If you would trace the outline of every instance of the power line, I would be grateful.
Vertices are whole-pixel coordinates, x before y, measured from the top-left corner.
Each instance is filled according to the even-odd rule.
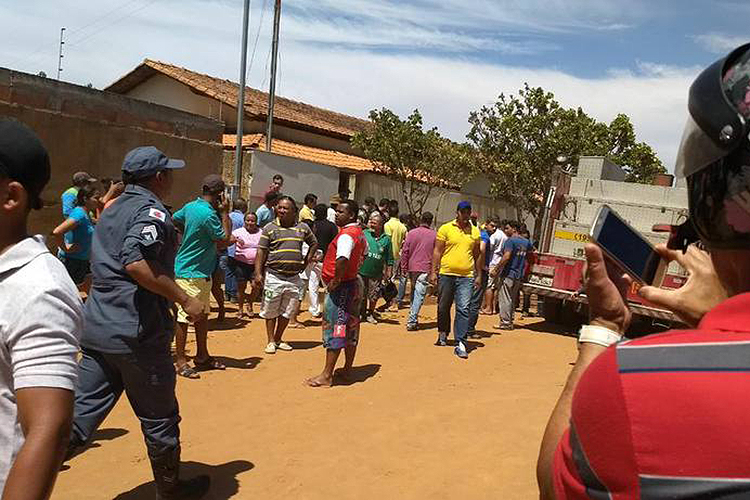
[[[266,10],[268,4],[268,0],[264,0],[263,2],[260,19],[259,25],[256,34],[253,48],[249,65],[247,73],[251,74],[253,64],[255,56],[260,34],[262,28]]]
[[[101,16],[81,27],[77,28],[70,33],[69,32],[69,36],[73,36],[83,31],[89,27],[94,25],[105,19],[110,15],[116,12],[121,10],[130,5],[142,0],[129,0],[124,2],[117,7],[107,12]]]
[[[72,43],[68,44],[70,46],[79,46],[85,41],[100,33],[107,28],[124,20],[128,18],[150,6],[157,2],[159,0],[150,0],[145,4],[110,22],[102,26],[98,29],[89,34],[82,38]]]

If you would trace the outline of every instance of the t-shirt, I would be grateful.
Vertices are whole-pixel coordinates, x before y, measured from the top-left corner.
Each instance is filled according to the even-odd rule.
[[[327,212],[327,220],[334,224],[336,223],[336,212],[334,208],[332,207],[328,207]]]
[[[300,222],[304,220],[314,221],[315,219],[314,213],[307,205],[303,205],[299,212],[299,220]]]
[[[490,237],[490,241],[492,249],[492,256],[490,262],[490,267],[495,267],[499,263],[502,258],[503,254],[503,247],[505,242],[508,238],[504,231],[498,228]]]
[[[274,210],[268,207],[264,204],[261,204],[256,210],[257,225],[262,228],[274,219]]]
[[[318,242],[319,248],[322,252],[324,258],[331,243],[338,233],[339,229],[337,225],[325,219],[323,220],[314,221],[312,228],[314,234]]]
[[[483,242],[485,242],[485,255],[484,270],[488,270],[492,255],[491,246],[491,242],[489,234],[486,230],[480,230],[480,237]]]
[[[480,238],[480,231],[474,226],[469,224],[463,230],[455,220],[444,224],[438,229],[436,239],[445,243],[444,249],[440,264],[440,274],[453,276],[470,277],[474,275],[474,268],[475,264],[474,255],[474,249]]]
[[[218,255],[216,241],[224,240],[226,236],[221,220],[213,206],[201,197],[187,204],[173,215],[173,220],[184,227],[182,241],[175,260],[175,272],[177,278],[210,278],[215,270]]]
[[[71,211],[75,208],[75,204],[77,197],[78,191],[79,191],[77,187],[70,187],[61,195],[62,213],[65,218],[69,217]]]
[[[359,274],[366,277],[375,278],[381,278],[385,265],[393,265],[394,260],[391,245],[391,240],[389,236],[383,233],[376,238],[374,233],[370,228],[364,231],[367,244],[367,249],[364,260],[359,270]]]
[[[91,262],[92,286],[85,304],[85,324],[81,342],[82,346],[101,352],[117,354],[145,351],[162,355],[168,354],[174,326],[174,319],[171,313],[171,300],[140,286],[125,269],[128,265],[141,261],[155,262],[172,278],[177,250],[177,235],[171,217],[160,199],[145,187],[128,184],[116,203],[103,212],[93,236]]]
[[[526,261],[526,255],[532,248],[530,241],[524,238],[517,236],[513,236],[506,241],[503,247],[503,253],[507,252],[511,252],[511,258],[505,265],[501,273],[501,277],[507,277],[518,280],[522,278],[524,274]]]
[[[400,255],[402,243],[406,237],[408,229],[397,217],[391,217],[388,222],[384,226],[384,233],[389,236],[391,239],[393,255],[394,259],[398,259]]]
[[[228,214],[231,222],[231,230],[232,232],[244,226],[244,214],[238,210],[234,210]],[[235,256],[235,244],[229,246],[226,250],[228,256],[233,257]]]
[[[750,294],[744,293],[726,300],[705,315],[696,329],[672,331],[617,343],[599,355],[583,373],[572,398],[570,425],[558,444],[553,463],[553,483],[557,500],[622,499],[750,499],[750,435],[747,431],[750,411]]]
[[[94,230],[94,225],[89,215],[84,208],[79,206],[70,211],[68,218],[75,220],[77,223],[76,227],[64,235],[65,242],[69,244],[78,244],[79,250],[72,252],[68,252],[61,250],[60,254],[65,257],[81,260],[89,260],[90,254],[92,237]]]
[[[305,256],[302,252],[303,241],[310,246],[317,244],[317,240],[307,224],[299,223],[290,227],[282,227],[278,218],[263,228],[257,247],[268,251],[266,262],[266,268],[280,275],[291,276],[299,274],[305,267]]]
[[[42,236],[28,237],[0,254],[0,492],[4,489],[8,473],[25,439],[17,416],[16,391],[23,388],[46,387],[74,391],[77,374],[77,358],[80,333],[83,326],[82,304],[77,290],[60,261],[50,254]]]
[[[401,250],[401,258],[400,262],[403,271],[423,273],[429,273],[431,270],[431,265],[436,237],[436,231],[428,227],[420,226],[408,232]]]
[[[249,264],[253,264],[256,258],[258,246],[262,234],[262,230],[258,230],[254,233],[250,233],[244,226],[233,231],[232,234],[237,240],[234,258],[239,261]]]

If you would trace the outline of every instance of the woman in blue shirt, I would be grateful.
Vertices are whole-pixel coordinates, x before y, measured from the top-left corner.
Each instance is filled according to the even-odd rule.
[[[100,191],[94,185],[88,185],[79,189],[74,207],[66,220],[53,230],[52,235],[56,240],[59,248],[58,256],[65,266],[71,278],[81,291],[88,292],[90,285],[90,272],[89,259],[94,226],[90,214],[95,212],[100,206]]]

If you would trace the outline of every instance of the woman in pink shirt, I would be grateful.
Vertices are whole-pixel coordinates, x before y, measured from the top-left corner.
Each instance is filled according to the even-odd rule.
[[[251,318],[253,314],[252,306],[253,296],[252,290],[248,298],[248,311],[246,312],[244,307],[246,286],[248,282],[252,283],[254,276],[254,266],[258,245],[262,232],[257,224],[257,218],[256,214],[252,212],[248,212],[245,216],[244,221],[244,226],[233,231],[231,236],[230,243],[236,245],[235,257],[229,257],[228,265],[234,272],[237,281],[239,318]]]

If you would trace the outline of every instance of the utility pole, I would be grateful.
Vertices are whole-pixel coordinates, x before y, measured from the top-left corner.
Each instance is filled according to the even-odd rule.
[[[60,74],[63,70],[62,68],[63,50],[64,40],[63,42],[64,31],[67,29],[63,26],[60,31],[59,54],[58,63],[57,76],[57,80],[60,81]]]
[[[240,62],[240,79],[238,100],[237,107],[237,119],[236,142],[235,154],[236,158],[233,183],[230,187],[230,197],[234,202],[239,195],[242,177],[242,166],[243,162],[242,151],[242,141],[244,133],[244,108],[246,77],[247,45],[250,0],[244,0],[242,31],[242,42]]]
[[[281,5],[281,0],[275,0],[273,37],[272,52],[271,74],[269,94],[266,139],[266,151],[271,153],[272,139],[273,116],[275,101],[275,94],[278,52]]]

